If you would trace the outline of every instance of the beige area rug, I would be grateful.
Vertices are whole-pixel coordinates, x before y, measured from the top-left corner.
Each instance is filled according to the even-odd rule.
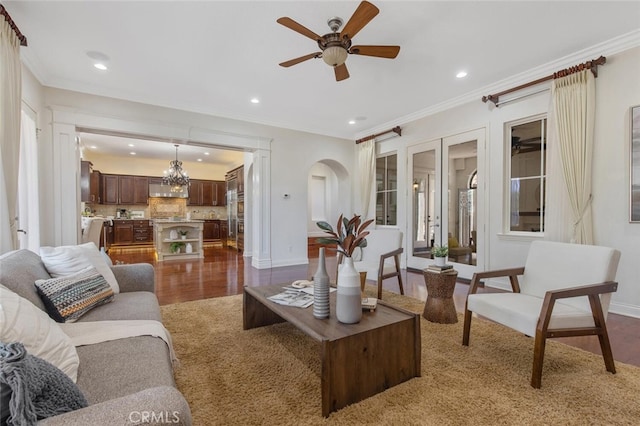
[[[195,425],[346,425],[369,424],[392,425],[637,425],[640,420],[640,368],[616,362],[617,374],[606,373],[602,357],[551,340],[547,346],[541,389],[535,390],[529,386],[532,363],[533,340],[501,326],[477,319],[473,320],[470,347],[461,346],[462,322],[452,325],[434,324],[421,318],[422,348],[422,375],[365,400],[333,413],[326,419],[321,416],[319,348],[315,342],[288,324],[279,324],[246,331],[242,331],[242,295],[162,306],[162,313],[166,326],[170,330],[181,365],[175,372],[176,382],[190,404]],[[385,301],[422,313],[424,304],[417,300],[389,293],[384,296]]]

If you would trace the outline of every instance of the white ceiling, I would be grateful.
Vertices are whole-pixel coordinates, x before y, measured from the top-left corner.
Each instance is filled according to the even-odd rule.
[[[640,1],[467,2],[449,1],[372,1],[381,11],[354,39],[354,44],[401,45],[399,56],[393,60],[352,55],[346,60],[351,78],[336,83],[332,69],[316,58],[286,69],[278,63],[319,50],[315,42],[275,22],[286,15],[320,35],[329,31],[325,20],[336,15],[347,21],[358,5],[358,1],[139,1],[6,1],[2,2],[28,40],[29,46],[21,50],[25,62],[43,85],[346,138],[356,139],[388,126],[389,128],[455,100],[480,98],[483,90],[494,89],[547,64],[562,64],[562,60],[576,60],[574,53],[640,29]],[[99,51],[109,56],[109,71],[96,70],[86,52]],[[460,69],[469,72],[465,80],[454,77]],[[260,105],[249,103],[252,96],[261,99]],[[599,56],[578,58],[579,63]],[[348,125],[348,120],[358,118],[356,125]]]

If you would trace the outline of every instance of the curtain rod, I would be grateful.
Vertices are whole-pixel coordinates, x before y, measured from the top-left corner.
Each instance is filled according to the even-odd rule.
[[[538,79],[498,93],[482,97],[482,101],[485,102],[490,101],[497,105],[499,101],[500,96],[539,84],[546,81],[562,77],[587,69],[591,70],[595,77],[597,77],[597,66],[606,64],[606,57],[600,56],[599,58],[592,60],[555,72],[548,76]]]
[[[389,130],[376,134],[372,135],[356,140],[356,144],[359,144],[370,140],[388,133],[395,133],[399,136],[401,136],[401,130],[400,126],[397,126]]]
[[[4,16],[5,21],[7,21],[11,28],[14,32],[20,41],[20,45],[23,46],[27,46],[27,38],[20,31],[15,23],[12,19],[8,12],[3,5],[0,5],[0,15]]]

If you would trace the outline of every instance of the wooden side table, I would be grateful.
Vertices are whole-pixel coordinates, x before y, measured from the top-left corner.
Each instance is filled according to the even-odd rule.
[[[429,321],[437,323],[450,324],[457,323],[458,319],[453,298],[453,294],[457,277],[457,271],[446,273],[433,272],[425,269],[423,273],[428,294],[423,313],[423,317]]]

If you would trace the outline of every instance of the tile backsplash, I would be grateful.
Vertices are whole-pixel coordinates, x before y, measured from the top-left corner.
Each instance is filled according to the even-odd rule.
[[[186,199],[168,198],[149,198],[149,205],[115,205],[93,204],[85,204],[94,214],[105,217],[110,216],[116,217],[116,212],[120,209],[125,209],[129,211],[144,211],[144,218],[167,218],[175,216],[186,217],[186,213],[190,211],[192,219],[227,219],[227,208],[224,206],[215,207],[211,206],[190,206],[186,205]],[[173,204],[178,201],[182,204]]]

